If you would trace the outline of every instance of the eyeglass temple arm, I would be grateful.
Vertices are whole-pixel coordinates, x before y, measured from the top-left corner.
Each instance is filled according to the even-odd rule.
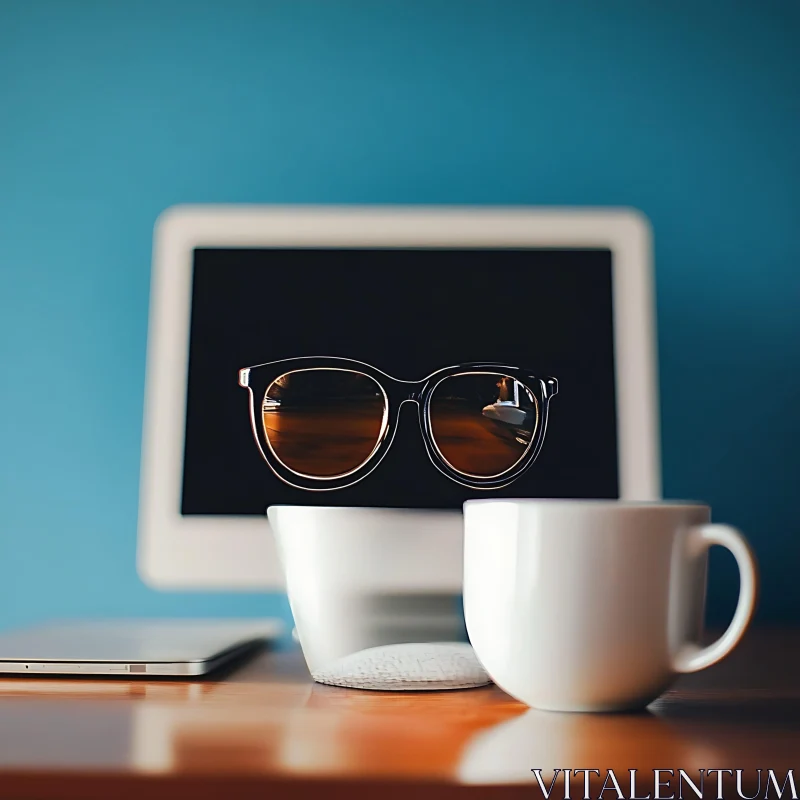
[[[542,382],[544,389],[544,394],[546,398],[554,397],[558,392],[558,381],[554,378],[550,377],[543,380]]]

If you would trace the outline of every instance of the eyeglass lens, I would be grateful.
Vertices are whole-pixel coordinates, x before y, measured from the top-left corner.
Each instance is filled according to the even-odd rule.
[[[538,407],[536,399],[524,385],[512,377],[497,373],[465,373],[446,378],[437,385],[431,396],[429,410],[432,436],[441,455],[452,468],[468,476],[486,478],[500,475],[512,468],[520,461],[531,445],[538,422]]]
[[[385,394],[376,381],[369,376],[353,371],[323,368],[289,372],[280,376],[268,388],[261,407],[265,435],[276,456],[286,467],[301,475],[318,478],[334,478],[348,474],[367,461],[385,435],[387,424],[387,406]]]

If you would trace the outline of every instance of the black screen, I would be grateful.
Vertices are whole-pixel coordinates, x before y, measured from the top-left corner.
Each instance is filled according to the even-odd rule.
[[[196,249],[194,263],[182,505],[182,514],[262,515],[271,504],[374,506],[408,508],[456,508],[472,497],[528,497],[617,498],[618,480],[612,298],[612,259],[609,250],[488,249],[258,249]],[[295,356],[336,356],[363,361],[397,378],[418,381],[437,369],[464,362],[503,362],[559,379],[559,394],[552,400],[544,446],[535,464],[510,486],[496,491],[471,490],[452,481],[438,471],[426,456],[415,407],[403,405],[393,446],[378,468],[356,485],[336,491],[309,492],[286,485],[275,476],[259,454],[250,426],[248,392],[237,384],[239,368]]]

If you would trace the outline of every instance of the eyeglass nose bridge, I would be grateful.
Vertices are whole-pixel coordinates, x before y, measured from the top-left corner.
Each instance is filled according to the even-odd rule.
[[[395,384],[395,397],[397,398],[398,408],[407,403],[412,403],[421,406],[424,392],[426,387],[427,381],[412,382],[410,381],[397,381]]]

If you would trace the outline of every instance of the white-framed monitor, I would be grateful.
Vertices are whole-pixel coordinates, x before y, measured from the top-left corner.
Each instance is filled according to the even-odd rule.
[[[330,492],[303,492],[280,482],[261,459],[252,435],[247,393],[238,386],[239,368],[295,356],[341,356],[367,362],[401,379],[417,380],[447,364],[486,360],[513,363],[559,378],[559,395],[553,399],[547,438],[538,461],[502,496],[616,497],[647,500],[661,497],[651,231],[645,217],[630,209],[386,207],[302,207],[186,205],[166,209],[155,225],[140,491],[138,569],[144,580],[155,587],[258,590],[282,589],[282,573],[264,511],[272,503],[385,506],[417,509],[413,523],[431,526],[431,590],[459,591],[462,566],[453,553],[460,545],[462,500],[487,494],[454,484],[419,456],[419,430],[403,419],[390,455],[359,487]]]

